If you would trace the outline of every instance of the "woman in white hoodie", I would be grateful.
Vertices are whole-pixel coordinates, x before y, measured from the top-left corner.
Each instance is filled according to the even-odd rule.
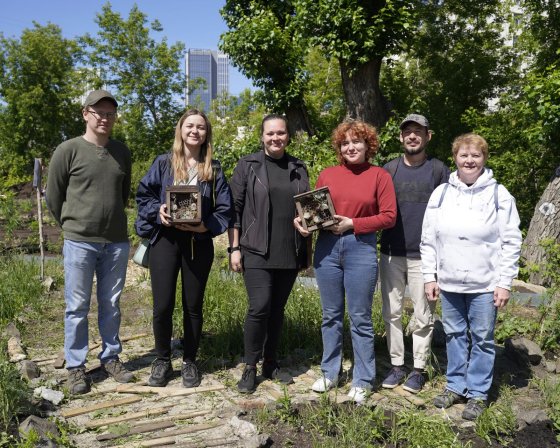
[[[497,309],[505,306],[509,299],[512,282],[518,272],[518,262],[522,239],[519,227],[519,218],[514,199],[504,186],[498,184],[491,170],[484,166],[488,156],[488,144],[480,135],[466,134],[454,139],[452,150],[457,170],[451,174],[448,184],[441,184],[431,195],[424,218],[420,250],[427,299],[435,301],[441,294],[443,319],[447,349],[447,385],[445,391],[434,399],[435,407],[444,408],[467,401],[462,417],[473,421],[481,414],[485,406],[492,380],[495,354],[494,331]]]

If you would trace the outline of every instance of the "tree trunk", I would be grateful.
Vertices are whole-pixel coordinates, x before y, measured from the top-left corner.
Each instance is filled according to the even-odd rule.
[[[315,134],[311,124],[306,108],[303,106],[293,106],[286,109],[285,112],[286,117],[288,120],[288,128],[289,134],[293,137],[303,132],[304,132],[311,136]]]
[[[545,190],[536,206],[522,250],[522,257],[525,258],[527,266],[538,266],[545,262],[545,255],[544,250],[538,243],[544,239],[551,239],[560,244],[560,167],[558,167],[553,177]],[[544,277],[542,271],[540,271],[530,273],[529,282],[536,284],[540,284],[546,286],[548,279]]]
[[[352,67],[348,66],[344,61],[340,61],[340,67],[343,87],[348,117],[364,121],[373,125],[378,129],[382,127],[386,122],[388,118],[388,106],[386,101],[381,92],[379,85],[382,57],[375,58],[360,66],[351,73]]]

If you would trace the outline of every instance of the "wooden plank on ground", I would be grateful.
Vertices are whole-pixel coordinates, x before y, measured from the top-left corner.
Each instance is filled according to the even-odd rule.
[[[149,423],[133,427],[124,432],[120,434],[116,434],[108,433],[98,435],[96,438],[99,441],[106,441],[137,434],[156,431],[158,430],[170,428],[175,426],[175,423],[171,421],[163,421],[161,422],[153,423]]]
[[[176,422],[182,420],[186,420],[192,418],[209,414],[211,411],[208,410],[204,411],[193,411],[181,413],[170,415],[152,420],[152,422],[168,421],[172,421]],[[141,422],[136,423],[141,425]]]
[[[393,392],[402,397],[408,401],[412,404],[418,407],[424,407],[425,405],[425,401],[404,390],[401,386],[397,386],[397,387],[393,389]]]
[[[175,443],[175,437],[179,435],[188,434],[212,429],[223,425],[225,423],[215,422],[213,423],[209,423],[194,425],[189,425],[188,427],[180,429],[162,433],[157,437],[141,441],[136,443],[132,442],[125,445],[119,445],[119,447],[151,447],[155,446]]]
[[[54,365],[53,365],[55,369],[61,369],[64,367],[65,363],[65,355],[63,350],[59,352],[59,353],[55,360]]]
[[[199,440],[197,441],[184,443],[179,445],[175,444],[175,448],[206,448],[226,446],[232,444],[236,444],[240,441],[236,439],[218,438],[214,439],[206,439],[203,441]]]
[[[67,418],[76,416],[102,409],[105,409],[110,407],[114,407],[122,405],[126,405],[142,401],[142,397],[127,397],[122,399],[106,401],[89,406],[70,409],[65,410],[61,411],[61,416]]]
[[[226,386],[222,385],[188,388],[178,388],[143,386],[131,386],[124,384],[126,385],[118,385],[115,392],[122,393],[131,393],[135,394],[156,393],[163,396],[169,396],[169,397],[189,395],[199,393],[210,392],[224,390]]]
[[[120,416],[102,419],[94,419],[86,423],[85,426],[87,429],[96,428],[113,424],[121,423],[127,421],[159,415],[166,413],[174,406],[172,405],[140,411],[126,414]]]

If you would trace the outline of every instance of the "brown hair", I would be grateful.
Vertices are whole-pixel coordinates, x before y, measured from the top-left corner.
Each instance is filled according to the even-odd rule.
[[[336,152],[337,159],[341,165],[344,164],[344,159],[341,153],[341,144],[345,139],[348,132],[352,133],[359,138],[365,141],[367,148],[365,155],[365,160],[367,161],[376,155],[379,146],[378,135],[374,127],[362,121],[356,120],[347,120],[338,125],[334,130],[331,138],[332,144]]]
[[[473,146],[477,149],[482,152],[485,162],[488,158],[488,144],[485,139],[481,136],[477,134],[472,133],[468,133],[459,136],[455,138],[452,145],[452,151],[454,159],[461,147],[466,146]]]
[[[183,150],[183,142],[181,130],[184,121],[190,116],[195,115],[199,115],[204,119],[206,126],[206,137],[201,146],[199,157],[197,161],[198,165],[198,177],[199,181],[211,181],[213,176],[212,165],[212,130],[210,121],[204,113],[197,109],[188,109],[181,117],[176,125],[174,142],[172,148],[172,163],[174,179],[183,179],[187,177],[187,170]]]

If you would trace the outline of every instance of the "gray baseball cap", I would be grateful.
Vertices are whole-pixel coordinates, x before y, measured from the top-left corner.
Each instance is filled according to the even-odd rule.
[[[400,127],[401,131],[405,125],[410,122],[413,122],[425,127],[429,129],[429,123],[427,119],[423,115],[415,114],[410,114],[401,122]]]
[[[85,107],[92,106],[96,104],[101,100],[106,99],[110,101],[118,108],[118,104],[117,102],[111,93],[105,90],[94,90],[88,94],[83,106]]]

